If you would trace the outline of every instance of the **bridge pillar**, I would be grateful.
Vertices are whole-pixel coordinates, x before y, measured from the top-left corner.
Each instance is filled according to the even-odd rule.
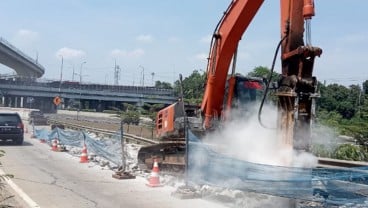
[[[24,106],[24,97],[20,97],[20,108],[23,108]]]
[[[100,100],[99,100],[97,104],[96,103],[97,107],[96,105],[96,111],[99,112],[103,112],[104,109],[105,111],[105,102]]]
[[[11,107],[12,105],[12,97],[10,96],[9,95],[6,99],[6,107]]]
[[[14,99],[14,107],[17,108],[18,106],[18,97],[15,96]]]
[[[2,96],[1,102],[2,106],[6,107],[5,106],[5,96]]]

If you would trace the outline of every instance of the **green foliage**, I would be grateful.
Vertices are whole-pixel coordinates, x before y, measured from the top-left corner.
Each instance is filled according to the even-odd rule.
[[[342,85],[334,84],[328,86],[320,85],[321,98],[317,100],[319,110],[334,111],[338,112],[344,119],[350,119],[354,117],[361,104],[360,99],[361,101],[361,89],[359,85],[352,85],[348,88]]]
[[[368,102],[367,98],[368,86],[368,80],[363,83],[363,88],[359,85],[351,85],[348,87],[336,84],[331,84],[327,86],[320,84],[320,92],[321,96],[317,101],[317,118],[320,123],[336,129],[339,134],[353,137],[359,146],[351,145],[342,145],[336,149],[332,155],[332,157],[339,159],[354,160],[367,160],[368,151]]]
[[[167,89],[173,89],[172,85],[170,83],[166,82],[157,81],[155,82],[155,86],[156,88]]]
[[[364,95],[368,95],[368,81],[367,79],[364,83],[363,81],[363,91]]]
[[[143,107],[144,110],[145,108],[145,115],[149,117],[152,121],[155,121],[156,117],[158,111],[165,107],[163,104],[151,104],[145,103]]]
[[[313,144],[311,148],[311,152],[318,157],[325,157],[330,158],[334,155],[332,155],[333,152],[327,147],[323,144]]]
[[[128,112],[123,112],[121,115],[122,121],[126,124],[133,124],[138,125],[139,123],[140,117],[140,113],[136,111],[126,111]]]
[[[263,66],[259,66],[255,68],[250,72],[246,75],[252,77],[266,78],[268,81],[271,70],[268,68]],[[280,74],[273,72],[272,75],[271,82],[275,82],[279,80]]]
[[[127,103],[123,103],[123,111],[133,111],[137,110],[137,106],[132,104]]]
[[[358,161],[368,161],[368,154],[365,149],[364,149],[360,146],[349,144],[343,144],[338,147],[333,154],[333,157],[337,159],[347,160]]]
[[[192,104],[196,104],[201,103],[203,96],[204,92],[205,78],[205,73],[200,73],[196,70],[194,70],[192,74],[190,76],[183,79],[183,92],[184,100]],[[174,85],[174,89],[177,95],[180,95],[180,84],[179,80],[177,80]]]

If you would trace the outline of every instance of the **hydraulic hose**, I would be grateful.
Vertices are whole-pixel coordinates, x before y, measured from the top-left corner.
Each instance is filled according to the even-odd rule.
[[[279,50],[283,41],[286,39],[287,35],[287,33],[279,42],[277,46],[274,54],[274,58],[273,59],[271,68],[270,73],[268,80],[266,84],[266,88],[263,95],[258,113],[258,120],[260,124],[263,128],[273,129],[277,129],[275,128],[267,127],[267,126],[263,124],[261,116],[264,103],[268,92],[269,86],[271,82],[274,69],[276,60],[278,53]]]

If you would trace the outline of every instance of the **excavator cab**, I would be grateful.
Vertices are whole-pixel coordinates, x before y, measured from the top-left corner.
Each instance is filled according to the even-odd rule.
[[[255,102],[260,100],[262,97],[263,92],[264,88],[265,87],[263,82],[262,79],[257,78],[253,78],[243,77],[238,76],[236,79],[236,83],[234,91],[234,98],[237,102],[238,106],[238,108],[243,108],[255,103]]]
[[[224,107],[228,110],[236,109],[238,113],[242,113],[242,116],[251,114],[251,113],[255,112],[256,108],[257,108],[258,104],[262,98],[264,90],[266,86],[265,82],[262,78],[254,77],[246,77],[238,74],[234,76],[235,84],[231,88],[228,81],[226,85],[225,98],[226,103],[229,95],[233,97],[229,99],[231,100],[231,104],[224,103]],[[228,119],[230,118],[225,118]]]

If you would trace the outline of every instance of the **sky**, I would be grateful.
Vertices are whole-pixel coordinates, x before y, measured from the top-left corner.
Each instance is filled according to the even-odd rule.
[[[157,80],[173,83],[181,74],[185,77],[189,76],[194,70],[205,71],[212,33],[231,0],[188,0],[184,1],[168,0],[61,0],[4,0],[1,5],[0,20],[1,25],[0,36],[31,57],[37,59],[46,69],[42,79],[60,80],[61,68],[63,73],[62,79],[79,81],[81,73],[82,83],[114,84],[114,71],[115,61],[121,70],[118,82],[123,85],[150,86]],[[312,20],[312,44],[323,49],[323,55],[315,60],[314,74],[319,81],[344,85],[359,84],[368,79],[368,26],[367,0],[315,0],[316,15]],[[245,32],[239,45],[237,68],[237,72],[245,74],[260,66],[270,67],[276,46],[280,38],[279,7],[279,0],[265,0],[250,26]],[[0,64],[0,74],[14,74],[14,70]],[[278,61],[275,70],[280,73],[280,62]]]

